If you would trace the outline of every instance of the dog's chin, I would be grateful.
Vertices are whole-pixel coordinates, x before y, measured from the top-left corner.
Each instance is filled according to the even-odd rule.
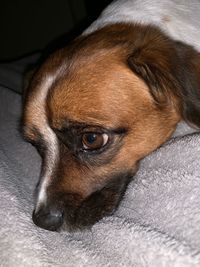
[[[100,190],[93,193],[91,195],[81,202],[81,204],[75,207],[72,204],[71,208],[68,204],[65,210],[64,222],[58,231],[70,231],[85,230],[90,229],[93,225],[104,217],[111,215],[117,209],[120,202],[123,197],[127,187],[133,176],[133,174],[129,173],[121,173],[114,176],[110,182],[106,186]]]

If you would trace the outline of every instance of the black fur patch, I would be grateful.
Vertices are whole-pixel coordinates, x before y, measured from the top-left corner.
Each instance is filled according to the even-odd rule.
[[[66,203],[65,210],[65,219],[66,223],[69,227],[76,228],[80,228],[89,227],[104,217],[110,215],[117,209],[120,202],[124,195],[126,189],[129,183],[133,177],[133,174],[129,172],[125,173],[115,174],[107,185],[99,191],[95,192],[85,199],[77,206],[74,207],[73,204],[69,206],[69,202],[64,202]]]

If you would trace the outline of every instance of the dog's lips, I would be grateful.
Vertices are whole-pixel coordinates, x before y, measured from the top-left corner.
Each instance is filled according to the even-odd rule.
[[[110,182],[100,190],[93,193],[84,199],[77,205],[74,206],[72,203],[66,203],[65,208],[65,215],[64,219],[67,226],[73,229],[81,228],[86,228],[90,227],[101,219],[105,216],[111,215],[117,208],[120,202],[123,197],[127,187],[133,176],[132,172],[127,171],[127,172],[116,174],[112,177]]]

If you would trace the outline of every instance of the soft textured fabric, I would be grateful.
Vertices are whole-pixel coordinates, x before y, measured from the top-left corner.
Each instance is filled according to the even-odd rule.
[[[71,233],[65,232],[60,233],[47,231],[39,228],[34,225],[31,218],[34,202],[33,192],[39,176],[41,160],[34,147],[24,141],[19,131],[21,104],[22,73],[27,62],[32,62],[34,58],[30,58],[11,64],[0,64],[0,71],[0,213],[0,266],[12,267],[19,266],[46,266],[88,266],[101,267],[110,266],[132,266],[136,267],[151,266],[157,267],[168,266],[183,267],[200,266],[200,163],[199,159],[200,151],[200,137],[198,133],[175,137],[141,162],[140,170],[131,182],[124,198],[115,214],[102,220],[93,226],[91,230]]]

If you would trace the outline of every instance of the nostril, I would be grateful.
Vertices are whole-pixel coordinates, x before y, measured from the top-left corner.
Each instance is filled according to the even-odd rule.
[[[61,227],[63,223],[63,214],[61,211],[57,210],[50,210],[46,208],[42,208],[37,211],[37,212],[34,210],[32,215],[33,221],[36,225],[47,230],[54,231],[55,231]]]

